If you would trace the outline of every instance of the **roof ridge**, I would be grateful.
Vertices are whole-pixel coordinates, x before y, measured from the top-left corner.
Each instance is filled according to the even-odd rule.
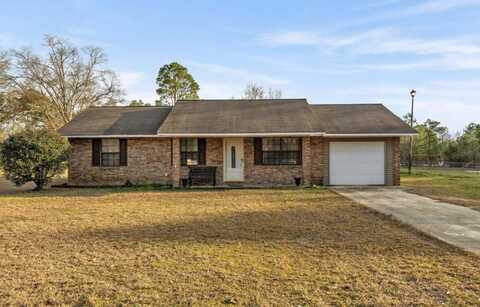
[[[224,99],[220,98],[216,98],[208,99],[210,98],[200,99],[178,99],[177,102],[180,101],[201,101],[210,100],[229,101],[248,100],[248,101],[253,100],[306,100],[306,98],[305,97],[301,97],[299,98],[262,98],[258,99],[238,98],[226,98]]]
[[[327,103],[324,103],[320,104],[309,104],[312,106],[339,106],[346,105],[344,106],[359,105],[385,105],[382,103],[335,103],[331,104]]]

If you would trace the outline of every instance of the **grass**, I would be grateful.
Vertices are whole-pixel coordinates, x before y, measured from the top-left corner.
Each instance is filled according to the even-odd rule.
[[[414,168],[410,176],[405,168],[401,170],[401,185],[418,194],[427,196],[432,198],[457,204],[469,207],[473,209],[480,210],[480,172],[476,172],[459,170],[445,170],[421,168]]]
[[[25,192],[0,196],[0,305],[135,305],[144,304],[167,305],[206,305],[215,306],[233,303],[252,306],[263,305],[398,305],[421,304],[475,305],[480,303],[480,269],[477,257],[425,236],[387,217],[373,212],[326,189],[300,189],[188,191],[130,189],[50,189],[43,192]]]
[[[29,182],[24,185],[19,187],[10,181],[6,179],[4,174],[2,170],[0,168],[0,194],[11,193],[13,193],[21,191],[30,191],[34,189],[35,188],[35,184],[33,182]],[[61,184],[65,182],[66,182],[67,174],[66,172],[56,177],[52,180],[52,184]]]

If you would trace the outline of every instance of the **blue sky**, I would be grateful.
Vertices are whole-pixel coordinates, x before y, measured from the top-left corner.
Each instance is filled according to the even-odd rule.
[[[142,99],[147,102],[155,101],[155,76],[161,65],[173,61],[178,61],[187,66],[201,87],[200,98],[239,98],[247,82],[254,81],[264,86],[281,89],[284,97],[305,97],[312,103],[383,103],[399,115],[408,113],[410,100],[409,91],[413,88],[417,89],[416,109],[417,117],[421,122],[427,118],[439,120],[450,128],[451,133],[461,130],[467,123],[480,120],[480,0],[433,0],[413,1],[403,0],[340,1],[82,1],[7,1],[0,6],[0,49],[30,46],[41,51],[42,38],[46,33],[63,37],[80,46],[95,45],[102,47],[109,57],[109,66],[117,72],[126,91],[128,99]]]

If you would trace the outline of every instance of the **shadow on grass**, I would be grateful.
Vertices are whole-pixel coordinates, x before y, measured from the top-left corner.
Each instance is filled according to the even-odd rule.
[[[123,193],[146,192],[178,193],[218,192],[233,190],[257,190],[261,189],[274,190],[301,190],[305,188],[291,187],[257,188],[225,188],[221,187],[211,188],[172,188],[168,186],[160,185],[147,185],[143,186],[124,187],[122,186],[116,187],[84,187],[80,188],[68,187],[50,187],[40,191],[27,190],[6,192],[4,193],[0,193],[0,197],[5,196],[17,198],[30,197],[98,197],[107,196],[113,194]],[[324,188],[315,188],[319,190]]]
[[[216,215],[207,217],[191,218],[181,222],[123,226],[91,229],[78,232],[67,232],[59,236],[62,240],[78,240],[93,245],[109,245],[133,247],[139,243],[146,244],[169,243],[184,245],[193,244],[224,245],[238,242],[258,244],[267,248],[277,244],[308,250],[323,250],[327,252],[347,252],[355,254],[377,254],[382,256],[406,254],[410,255],[423,254],[431,252],[438,256],[461,252],[461,251],[442,242],[422,234],[388,217],[356,205],[352,206],[353,210],[344,210],[336,205],[319,210],[313,204],[311,208],[305,207],[257,212],[244,212],[227,215]]]

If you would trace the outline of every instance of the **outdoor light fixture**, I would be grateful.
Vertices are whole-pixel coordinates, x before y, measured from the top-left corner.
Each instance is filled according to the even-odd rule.
[[[412,129],[413,127],[413,122],[414,116],[413,118],[414,106],[414,98],[416,94],[416,90],[412,89],[410,92],[411,100],[411,106],[410,121],[410,125]],[[408,170],[409,176],[411,173],[412,164],[413,154],[413,136],[410,136],[410,148],[409,159]]]

